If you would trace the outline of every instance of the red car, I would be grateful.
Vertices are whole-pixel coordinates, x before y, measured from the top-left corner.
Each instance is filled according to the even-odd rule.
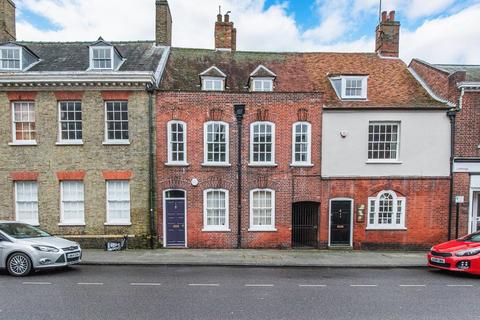
[[[450,241],[433,246],[428,254],[428,266],[434,268],[480,275],[480,232],[476,232],[459,239]]]

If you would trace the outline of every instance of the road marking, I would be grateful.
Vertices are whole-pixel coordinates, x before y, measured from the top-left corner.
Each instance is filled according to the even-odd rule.
[[[271,284],[245,284],[245,287],[272,287],[275,285]]]
[[[130,283],[131,286],[161,286],[161,283]]]
[[[105,284],[103,283],[92,283],[80,282],[76,284],[79,285],[90,285],[101,286]]]
[[[53,283],[47,282],[24,282],[21,284],[26,285],[50,285]]]
[[[352,284],[352,285],[349,286],[352,287],[377,287],[377,285],[367,285],[369,284],[365,285],[361,285],[363,284],[356,285]]]
[[[220,285],[218,284],[189,284],[189,286],[206,286],[213,287],[217,287]]]
[[[299,287],[325,287],[328,285],[320,284],[299,284]]]
[[[447,285],[447,287],[473,287],[473,285]]]
[[[424,287],[427,285],[413,285],[407,284],[409,285],[398,285],[401,287]]]

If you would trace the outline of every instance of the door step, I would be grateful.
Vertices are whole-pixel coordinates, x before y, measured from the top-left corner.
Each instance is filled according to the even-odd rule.
[[[332,245],[327,248],[330,250],[340,250],[338,251],[347,250],[353,250],[353,247],[351,246],[336,245]]]

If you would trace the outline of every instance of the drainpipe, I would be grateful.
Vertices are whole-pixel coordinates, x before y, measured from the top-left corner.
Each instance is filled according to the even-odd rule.
[[[450,146],[451,150],[450,159],[450,178],[449,201],[449,205],[448,228],[448,240],[451,240],[452,233],[451,226],[452,228],[453,205],[454,181],[454,177],[453,172],[454,168],[455,136],[455,121],[457,109],[452,109],[447,112],[447,116],[449,117],[451,126],[451,137]],[[458,211],[457,214],[458,217]],[[458,222],[457,225],[458,228]]]
[[[242,123],[245,112],[245,104],[237,104],[233,106],[236,118],[237,128],[237,216],[238,220],[237,231],[237,249],[240,249],[242,246],[242,233],[241,235],[242,217]]]
[[[148,107],[149,127],[149,212],[150,234],[149,244],[151,249],[154,249],[155,245],[156,234],[155,215],[155,194],[156,196],[155,187],[155,165],[154,161],[155,157],[154,152],[154,108],[153,104],[155,89],[153,86],[150,85],[146,88],[149,95]]]

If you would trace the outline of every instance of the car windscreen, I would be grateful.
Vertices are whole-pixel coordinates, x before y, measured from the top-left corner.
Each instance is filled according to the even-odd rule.
[[[18,239],[35,238],[48,237],[52,236],[50,234],[37,228],[26,224],[16,223],[5,223],[0,225],[0,230],[12,237]]]
[[[464,241],[473,242],[480,242],[480,232],[476,232],[478,233],[474,233],[467,236],[461,239]]]

